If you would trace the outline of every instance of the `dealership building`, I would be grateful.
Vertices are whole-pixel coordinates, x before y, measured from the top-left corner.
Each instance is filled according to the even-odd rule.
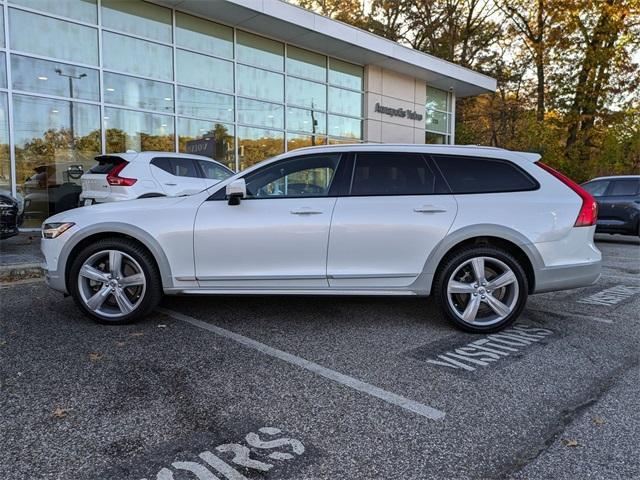
[[[73,206],[79,192],[79,176],[93,165],[96,154],[151,150],[193,152],[212,157],[239,171],[265,158],[304,146],[360,142],[454,143],[455,99],[495,91],[496,83],[492,78],[278,0],[4,0],[0,0],[0,188],[27,199],[25,227],[36,226],[49,215]]]

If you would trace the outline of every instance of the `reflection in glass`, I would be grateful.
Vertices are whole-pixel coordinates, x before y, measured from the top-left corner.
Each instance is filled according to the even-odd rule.
[[[293,105],[316,109],[317,110],[326,110],[326,85],[291,77],[287,77],[287,103]]]
[[[137,108],[167,112],[173,112],[173,86],[170,84],[105,72],[104,73],[104,101],[108,103]]]
[[[322,82],[327,82],[327,57],[319,54],[291,46],[287,46],[287,75],[299,76]]]
[[[236,65],[237,76],[238,94],[246,96],[279,102],[282,102],[284,97],[284,75],[242,65]]]
[[[239,150],[238,154],[239,160],[239,170],[243,170],[263,160],[274,156],[284,152],[284,141],[283,132],[249,127],[238,127],[238,138]]]
[[[11,171],[10,166],[9,143],[8,107],[7,93],[3,92],[0,92],[0,193],[11,193]]]
[[[123,152],[130,149],[137,151],[175,151],[174,138],[173,117],[163,115],[138,112],[107,107],[103,121],[106,137],[106,153]]]
[[[100,120],[99,106],[20,95],[14,95],[13,100],[14,111],[16,171],[17,182],[25,201],[25,227],[37,227],[48,216],[77,206],[79,195],[81,191],[80,176],[93,165],[93,157],[101,151]]]
[[[210,121],[198,120],[183,118],[178,118],[178,127],[179,151],[192,153],[209,157],[214,159],[224,164],[233,170],[236,168],[234,157],[234,129],[233,125]]]
[[[230,122],[234,122],[234,101],[233,96],[198,89],[178,86],[178,104],[177,109],[180,114],[202,118],[215,119]]]
[[[448,143],[446,135],[435,133],[429,132],[425,132],[425,143],[428,144],[444,144]]]
[[[227,58],[233,58],[233,29],[204,19],[185,14],[180,12],[176,12],[176,45]]]
[[[88,23],[97,23],[97,13],[96,0],[11,0],[12,3],[20,5],[37,10],[49,12],[53,14],[78,20]]]
[[[10,9],[10,32],[12,49],[65,60],[69,60],[81,63],[94,65],[98,65],[98,44],[97,29],[15,9]],[[121,55],[125,50],[118,50],[117,54]]]
[[[448,111],[448,92],[431,87],[427,87],[427,97],[426,106],[427,110],[437,109],[436,110]]]
[[[172,49],[170,47],[109,32],[103,31],[103,60],[105,68],[138,75],[170,81],[173,77]]]
[[[282,71],[284,66],[284,45],[279,42],[245,32],[241,31],[237,31],[236,38],[237,42],[236,49],[237,61],[256,66]]]
[[[335,138],[329,137],[328,142],[329,145],[333,145],[348,144],[360,143],[358,139],[352,138],[351,139],[345,138]]]
[[[310,110],[287,107],[287,130],[292,130],[313,133],[319,133],[326,134],[326,114]]]
[[[97,70],[56,62],[43,60],[11,54],[12,81],[14,89],[34,92],[51,95],[87,100],[99,101],[100,97],[99,90],[99,76]]]
[[[263,126],[273,128],[284,128],[284,110],[282,105],[241,98],[237,98],[237,108],[238,122],[246,124]]]
[[[362,108],[363,98],[362,94],[355,92],[334,87],[329,87],[329,110],[330,112],[359,117],[362,116]]]
[[[329,83],[339,86],[356,90],[362,90],[363,67],[331,58],[330,60]]]
[[[0,8],[0,47],[4,48],[5,46],[5,41],[4,20],[4,10]]]
[[[231,62],[199,54],[181,50],[177,50],[176,55],[176,62],[177,82],[204,88],[226,92],[233,92],[233,63]]]
[[[425,120],[425,129],[441,133],[447,133],[448,115],[444,113],[431,110],[427,110]]]
[[[360,140],[362,136],[361,131],[361,120],[352,118],[333,115],[329,115],[328,120],[328,130],[330,135],[335,136],[346,137]]]
[[[0,52],[0,88],[7,88],[6,62],[6,57],[4,52]]]
[[[299,148],[322,145],[326,145],[327,141],[326,137],[318,135],[307,135],[291,133],[287,133],[287,150],[289,151],[294,150]]]
[[[105,27],[148,38],[166,42],[171,42],[172,38],[171,31],[171,10],[149,3],[141,1],[102,0],[101,4],[102,12],[102,25]]]

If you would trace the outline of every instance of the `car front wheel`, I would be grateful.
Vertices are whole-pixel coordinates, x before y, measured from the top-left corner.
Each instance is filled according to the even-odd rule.
[[[76,257],[70,270],[70,275],[68,283],[70,292],[78,305],[91,316],[103,323],[122,324],[131,322],[147,314],[159,303],[162,293],[161,281],[154,260],[142,246],[130,240],[119,238],[101,240],[84,248]]]
[[[526,274],[516,258],[506,251],[490,246],[478,246],[460,250],[448,258],[441,269],[436,281],[435,290],[436,299],[446,316],[461,329],[474,333],[488,333],[498,331],[513,323],[524,308],[528,294],[528,286]]]

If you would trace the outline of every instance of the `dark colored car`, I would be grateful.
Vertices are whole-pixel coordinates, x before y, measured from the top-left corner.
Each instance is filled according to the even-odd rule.
[[[8,238],[18,234],[19,230],[18,227],[22,224],[23,214],[21,203],[7,192],[1,191],[0,194],[0,240]]]
[[[640,236],[640,175],[600,177],[583,184],[583,188],[593,195],[599,207],[596,232],[600,233],[621,234]]]

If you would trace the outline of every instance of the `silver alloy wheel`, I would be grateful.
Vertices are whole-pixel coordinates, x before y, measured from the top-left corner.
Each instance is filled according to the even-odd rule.
[[[519,296],[519,287],[516,275],[504,262],[492,257],[474,257],[461,264],[449,278],[447,286],[447,298],[450,306],[461,321],[476,326],[491,326],[504,320],[515,309]]]
[[[121,318],[135,310],[143,300],[146,289],[146,279],[140,264],[128,254],[118,250],[103,250],[92,255],[83,263],[78,275],[78,289],[82,300],[88,309],[104,317],[115,319]]]

